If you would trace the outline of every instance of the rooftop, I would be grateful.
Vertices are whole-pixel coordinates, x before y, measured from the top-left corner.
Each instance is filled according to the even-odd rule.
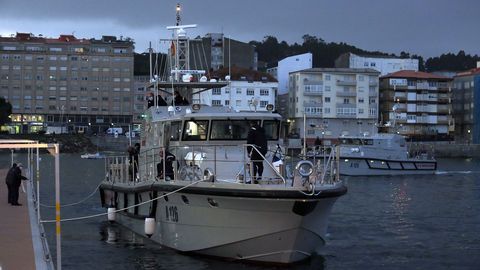
[[[380,72],[374,69],[368,68],[309,68],[311,69],[306,69],[292,72],[290,73],[295,73],[299,72],[306,73],[319,73],[323,72],[338,73],[370,73],[378,75],[380,74]]]
[[[468,76],[479,75],[480,73],[480,68],[473,68],[475,69],[471,69],[467,71],[457,73],[455,77],[461,77]]]
[[[41,34],[37,36],[31,33],[18,33],[17,31],[16,35],[12,35],[11,37],[0,36],[0,42],[11,42],[34,43],[38,44],[41,43],[47,44],[56,43],[81,44],[102,43],[128,44],[134,42],[130,38],[118,39],[114,36],[102,36],[102,38],[97,40],[93,38],[89,39],[82,38],[80,39],[70,34],[61,34],[58,38],[54,38],[44,37]]]
[[[230,77],[232,81],[242,81],[240,80],[249,81],[253,81],[274,82],[278,82],[275,78],[269,74],[261,72],[254,70],[237,67],[231,67],[230,69],[227,67],[218,70],[211,73],[211,77],[217,77],[222,80],[224,80],[226,76],[230,73]]]
[[[381,79],[390,78],[403,78],[422,79],[433,79],[446,80],[450,80],[450,78],[441,75],[430,73],[418,71],[410,70],[403,70],[392,73],[390,73],[386,75],[381,77]]]

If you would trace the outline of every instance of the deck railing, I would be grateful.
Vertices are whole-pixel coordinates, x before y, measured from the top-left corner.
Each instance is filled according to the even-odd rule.
[[[248,183],[258,180],[262,184],[282,184],[286,186],[297,185],[300,180],[303,186],[306,181],[315,185],[334,184],[339,181],[338,164],[338,151],[335,151],[335,147],[324,147],[316,150],[318,154],[309,158],[312,168],[311,176],[300,175],[296,166],[299,159],[291,156],[289,161],[285,160],[286,156],[280,147],[269,151],[264,155],[260,154],[263,159],[264,173],[261,179],[253,179],[253,165],[246,150],[251,147],[252,151],[259,151],[254,145],[244,144],[242,145],[214,145],[204,146],[198,145],[176,146],[171,147],[167,150],[176,158],[171,162],[161,162],[165,157],[165,152],[163,147],[152,148],[141,152],[138,158],[139,163],[135,169],[134,159],[127,156],[110,156],[106,158],[106,176],[107,180],[115,183],[119,182],[134,185],[140,181],[166,181],[177,180],[196,181],[200,180],[209,181]],[[159,174],[159,169],[165,173],[166,167],[171,165],[173,169],[173,177],[163,174]]]

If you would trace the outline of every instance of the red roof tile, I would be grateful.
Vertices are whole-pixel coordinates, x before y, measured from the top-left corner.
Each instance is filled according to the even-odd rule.
[[[458,74],[454,77],[458,77],[469,76],[476,75],[480,74],[480,68],[475,68],[467,71],[456,73]]]
[[[417,71],[411,70],[402,70],[392,73],[390,73],[386,75],[381,77],[381,79],[388,78],[403,78],[422,79],[444,79],[449,80],[449,78],[447,77],[431,73]]]

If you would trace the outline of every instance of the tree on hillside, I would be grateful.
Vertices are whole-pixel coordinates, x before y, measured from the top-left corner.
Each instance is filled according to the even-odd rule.
[[[460,51],[457,55],[451,53],[442,55],[439,57],[428,58],[426,62],[422,56],[408,53],[409,52],[402,51],[399,56],[378,51],[366,51],[343,42],[337,43],[332,42],[327,44],[323,39],[307,34],[302,36],[303,43],[299,44],[295,43],[291,45],[287,44],[285,41],[279,42],[275,36],[266,36],[262,42],[252,41],[249,43],[255,46],[258,54],[258,60],[267,63],[268,67],[274,67],[282,59],[289,56],[311,52],[313,57],[313,67],[334,67],[335,60],[342,54],[348,52],[362,55],[385,56],[404,58],[411,58],[419,60],[419,70],[429,72],[441,70],[461,71],[470,69],[476,67],[476,62],[480,61],[480,57],[476,55],[474,56],[466,55],[464,51]]]
[[[11,104],[2,97],[0,97],[0,126],[2,126],[7,123],[10,123],[11,121],[10,117],[9,117],[12,113],[12,108]]]
[[[146,75],[150,75],[150,58],[149,53],[145,53],[139,54],[135,53],[134,56],[134,75],[137,76]],[[159,68],[161,69],[159,74],[163,74],[166,62],[166,55],[162,53],[158,54],[158,60],[157,58],[157,54],[153,52],[152,57],[153,65],[155,65],[155,62],[158,62],[158,66],[163,65]]]
[[[470,69],[475,68],[477,61],[480,61],[480,57],[476,55],[473,56],[465,54],[464,50],[460,50],[456,55],[452,53],[444,54],[438,57],[429,58],[426,62],[425,67],[428,72],[437,71],[447,70],[452,71],[462,71]]]

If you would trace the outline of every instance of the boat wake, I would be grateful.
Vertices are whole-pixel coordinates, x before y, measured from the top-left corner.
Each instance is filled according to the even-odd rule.
[[[452,174],[479,174],[480,172],[480,171],[438,171],[434,173],[437,175]]]

